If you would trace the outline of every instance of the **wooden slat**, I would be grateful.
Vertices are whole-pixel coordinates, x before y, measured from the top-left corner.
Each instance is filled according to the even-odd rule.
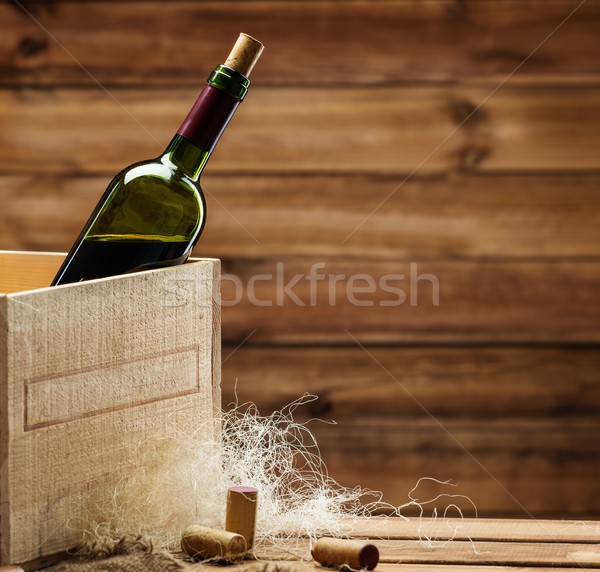
[[[570,566],[579,565],[600,568],[600,546],[594,545],[585,546],[556,543],[528,543],[460,542],[442,543],[428,547],[417,541],[385,541],[377,543],[381,556],[381,562],[400,563],[407,563],[470,564],[474,563],[518,566],[523,565]]]
[[[502,87],[463,126],[459,126],[496,86],[489,83],[481,86],[306,89],[257,87],[248,97],[210,163],[211,171],[288,173],[363,172],[429,174],[458,169],[471,169],[499,171],[548,169],[570,171],[600,168],[597,150],[600,145],[600,86],[563,86],[558,88]],[[120,105],[101,90],[26,90],[18,91],[5,90],[0,93],[2,136],[0,140],[0,172],[114,173],[131,162],[158,154],[171,137],[194,100],[196,90],[162,90],[116,89],[111,92]]]
[[[526,175],[454,176],[436,179],[413,179],[406,181],[398,176],[222,177],[206,173],[206,187],[214,197],[208,196],[209,216],[206,233],[198,247],[198,252],[210,252],[219,257],[312,255],[337,256],[362,256],[371,258],[500,256],[504,258],[517,257],[556,257],[597,256],[600,252],[600,175]]]
[[[414,88],[404,92],[384,87],[376,94],[369,89],[324,91],[318,89],[294,90],[289,88],[269,89],[258,87],[247,97],[211,160],[210,170],[244,171],[349,170],[379,170],[383,169],[402,170],[422,159],[453,129],[451,113],[444,108],[448,95],[437,89]],[[0,95],[1,120],[3,127],[0,145],[0,170],[46,172],[116,172],[128,164],[140,159],[156,156],[168,142],[194,101],[197,90],[148,90],[111,90],[118,100],[152,135],[148,134],[127,112],[100,90],[3,91]],[[456,160],[437,156],[430,161],[426,170],[439,170]],[[458,140],[454,140],[448,147],[457,151]],[[384,107],[372,103],[383,100],[388,104]],[[397,150],[411,147],[400,155]]]
[[[465,572],[465,565],[441,564],[433,564],[429,563],[421,564],[416,564],[402,563],[398,564],[380,563],[377,568],[380,572]],[[502,566],[496,565],[476,564],[470,563],[468,567],[468,572],[515,572],[514,566]],[[556,572],[557,567],[553,565],[545,566],[537,564],[531,567],[519,564],[518,568],[519,572]],[[582,564],[575,563],[569,566],[560,566],[561,572],[573,572],[582,570]],[[281,572],[289,572],[282,569]],[[542,545],[541,550],[545,547]]]
[[[379,517],[367,519],[349,519],[344,528],[351,537],[364,538],[398,540],[409,540],[429,538],[440,540],[448,539],[482,541],[499,541],[553,543],[600,543],[600,521],[576,521],[525,519],[501,519],[481,518],[473,519],[411,518],[407,520],[395,517]]]
[[[418,402],[434,415],[446,418],[554,418],[558,424],[562,418],[600,415],[600,351],[596,348],[510,348],[368,347],[370,354],[360,348],[328,347],[257,347],[247,344],[239,348],[230,345],[223,348],[223,403],[254,401],[264,415],[278,410],[307,392],[317,396],[317,400],[299,409],[297,413],[302,419],[318,417],[350,420],[354,418],[405,419],[424,414]]]
[[[380,562],[406,565],[418,563],[424,564],[453,565],[461,564],[465,565],[510,566],[543,566],[566,567],[583,566],[593,568],[600,568],[600,545],[586,545],[548,542],[542,543],[512,542],[483,542],[458,541],[434,543],[430,546],[420,541],[403,540],[405,541],[374,541],[380,552]],[[294,540],[283,541],[271,550],[258,551],[259,557],[272,558],[278,554],[283,558],[286,550],[298,555],[305,554],[309,552],[309,540]]]
[[[197,84],[212,66],[223,60],[230,44],[242,29],[264,41],[268,49],[253,75],[257,83],[322,84],[453,80],[458,77],[496,74],[503,77],[515,69],[579,4],[578,0],[510,2],[447,1],[425,2],[416,0],[397,2],[178,2],[152,3],[151,9],[143,2],[26,2],[27,9],[98,79],[107,84]],[[2,83],[73,84],[93,85],[88,75],[32,19],[10,2],[0,3]],[[600,73],[600,65],[593,49],[600,24],[600,8],[597,2],[588,1],[519,69],[519,74],[581,77]]]
[[[350,345],[379,342],[580,342],[587,343],[600,341],[600,306],[596,300],[600,285],[600,267],[598,262],[473,262],[467,261],[381,262],[359,259],[314,260],[290,259],[285,261],[224,261],[223,298],[223,333],[225,342],[240,342],[253,332],[252,342],[337,342]],[[367,288],[370,293],[352,294],[355,287]],[[394,293],[385,293],[383,286],[400,289]],[[439,290],[439,305],[436,306],[435,291]],[[318,274],[325,278],[319,280],[308,280]],[[314,264],[323,264],[320,270]]]
[[[455,257],[549,258],[600,256],[600,174],[578,175],[458,175],[442,178],[409,180],[398,188],[403,178],[395,176],[225,176],[211,173],[210,168],[202,183],[207,192],[208,223],[196,250],[197,255],[224,258],[274,257],[295,255],[358,256],[381,259]],[[109,176],[67,177],[60,176],[17,175],[0,177],[0,189],[3,205],[0,215],[0,247],[36,250],[65,250],[70,247],[109,180]],[[373,215],[351,236],[352,231],[374,210]]]
[[[282,560],[261,561],[255,564],[249,564],[245,562],[228,566],[228,570],[232,572],[258,572],[258,570],[265,570],[265,572],[305,572],[313,570],[322,571],[324,567],[313,561],[289,561],[290,555],[281,555]],[[381,572],[465,572],[465,566],[454,564],[433,564],[429,563],[421,564],[408,563],[394,564],[380,562],[376,569]],[[482,565],[469,563],[468,572],[515,572],[514,566]],[[526,566],[520,565],[518,568],[519,572],[556,572],[556,566]],[[208,566],[217,566],[203,563],[196,563],[182,562],[187,570],[204,570]],[[578,572],[582,571],[582,566],[575,563],[572,567],[560,566],[561,572]],[[308,547],[303,546],[306,550],[308,554]]]
[[[424,411],[421,418],[386,420],[338,419],[335,425],[314,422],[308,425],[315,438],[331,476],[346,487],[359,485],[385,493],[383,499],[395,506],[410,502],[409,493],[419,483],[412,496],[424,504],[424,516],[432,516],[435,508],[440,515],[450,504],[457,504],[469,518],[476,515],[471,501],[461,497],[441,497],[436,502],[425,503],[440,494],[466,496],[474,503],[480,516],[520,515],[549,516],[568,518],[572,515],[597,516],[600,512],[596,477],[600,470],[600,426],[597,417],[566,420],[472,420],[432,419]],[[424,477],[445,481],[450,480],[455,486],[439,484],[432,480],[418,481]],[[403,514],[419,514],[415,506],[402,509]],[[451,509],[448,516],[457,516],[457,512]],[[463,397],[457,393],[456,402]]]

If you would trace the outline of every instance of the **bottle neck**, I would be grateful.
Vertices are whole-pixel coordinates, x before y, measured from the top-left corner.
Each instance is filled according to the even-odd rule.
[[[190,179],[198,181],[203,170],[211,154],[211,153],[198,147],[180,134],[176,134],[164,152],[162,161],[168,164],[174,165],[178,168],[183,170]]]
[[[199,176],[205,164],[240,103],[246,95],[250,82],[245,76],[221,64],[211,73],[206,84],[167,150],[165,154],[169,154],[172,160],[186,169],[190,174],[195,173]],[[197,149],[186,149],[186,144],[192,143]]]

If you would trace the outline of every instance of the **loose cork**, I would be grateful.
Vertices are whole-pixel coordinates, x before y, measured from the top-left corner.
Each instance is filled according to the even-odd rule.
[[[258,490],[254,487],[240,486],[228,488],[226,516],[226,523],[225,527],[227,531],[239,534],[245,538],[248,550],[252,549],[254,542],[258,494]]]
[[[247,552],[246,542],[243,536],[234,533],[199,525],[192,525],[182,532],[181,547],[183,552],[192,558],[211,559],[215,559],[223,561],[230,561],[238,559]]]
[[[241,33],[236,42],[224,65],[238,72],[247,77],[249,76],[254,66],[258,60],[264,48],[263,44],[245,33]]]
[[[339,568],[349,568],[355,570],[359,570],[363,569],[372,570],[376,567],[379,561],[379,551],[375,545],[358,541],[325,537],[317,540],[311,552],[314,559],[324,566]]]

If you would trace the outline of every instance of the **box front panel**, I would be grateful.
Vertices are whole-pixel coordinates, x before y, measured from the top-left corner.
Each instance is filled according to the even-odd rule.
[[[106,506],[106,500],[113,497],[115,486],[124,476],[143,467],[142,449],[156,454],[156,446],[167,437],[190,434],[213,419],[213,280],[213,262],[204,261],[186,265],[128,276],[11,296],[8,301],[8,407],[10,431],[8,475],[10,532],[10,560],[18,562],[32,560],[64,549],[81,541],[81,529],[102,516],[94,513],[95,507]]]

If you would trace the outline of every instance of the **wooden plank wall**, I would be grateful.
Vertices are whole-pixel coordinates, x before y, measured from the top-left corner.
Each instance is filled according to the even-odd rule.
[[[345,484],[380,488],[391,503],[403,503],[418,478],[427,476],[460,484],[453,492],[470,496],[482,515],[600,517],[600,302],[600,4],[597,0],[267,1],[212,2],[84,1],[23,2],[28,14],[14,2],[0,2],[0,249],[67,250],[110,177],[124,165],[158,153],[180,123],[212,66],[221,61],[240,30],[262,39],[268,47],[253,76],[254,86],[211,160],[204,181],[208,194],[209,221],[195,255],[222,257],[224,270],[242,281],[243,293],[230,278],[224,285],[224,401],[233,401],[236,382],[239,401],[254,400],[266,414],[308,391],[320,397],[298,415],[336,420],[337,425],[312,424],[331,474]],[[347,294],[349,275],[372,275],[375,288],[363,277],[352,284],[364,290],[352,301]],[[391,274],[408,298],[399,306],[399,292],[380,287]],[[289,296],[277,286],[301,275]],[[434,286],[424,273],[439,280],[439,305],[434,305]],[[440,490],[426,482],[419,499]],[[305,280],[302,274],[327,275],[326,280]],[[254,302],[248,294],[249,281],[255,276]]]

